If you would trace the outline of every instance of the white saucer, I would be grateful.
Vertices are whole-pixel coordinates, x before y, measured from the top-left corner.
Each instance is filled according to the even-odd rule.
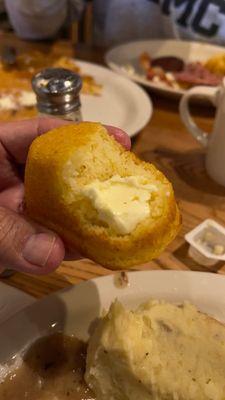
[[[153,107],[150,98],[143,89],[133,82],[104,67],[91,63],[76,60],[76,64],[81,68],[82,74],[92,75],[98,83],[102,85],[102,90],[101,95],[97,96],[89,95],[81,95],[82,111],[83,120],[90,121],[100,122],[104,124],[112,125],[121,128],[131,137],[138,133],[150,120],[153,112]]]

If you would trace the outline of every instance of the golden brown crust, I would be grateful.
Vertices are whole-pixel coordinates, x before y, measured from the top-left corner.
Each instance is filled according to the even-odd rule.
[[[27,212],[34,220],[57,232],[67,244],[79,250],[82,254],[107,267],[113,269],[128,268],[132,266],[147,262],[158,255],[176,235],[181,223],[180,214],[175,201],[172,187],[164,175],[153,166],[140,160],[133,154],[127,151],[112,138],[108,136],[104,127],[99,124],[91,123],[83,123],[78,125],[73,125],[56,129],[36,139],[30,149],[27,162],[25,178],[25,196]],[[92,180],[98,178],[104,180],[117,173],[124,177],[134,174],[143,174],[158,185],[162,193],[159,197],[161,214],[147,223],[140,224],[131,234],[123,236],[114,234],[100,225],[95,224],[89,220],[89,214],[83,215],[84,204],[77,201],[71,203],[71,187],[67,176],[76,169],[76,175],[72,177],[72,182],[82,182],[86,179]],[[72,170],[68,167],[69,163],[72,163]]]

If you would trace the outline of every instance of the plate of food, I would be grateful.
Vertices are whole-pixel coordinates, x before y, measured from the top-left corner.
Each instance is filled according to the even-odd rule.
[[[203,43],[175,40],[144,40],[125,44],[115,47],[107,52],[105,58],[107,65],[113,70],[126,77],[155,91],[159,91],[167,95],[180,96],[189,88],[199,85],[216,86],[220,84],[225,74],[225,53],[222,47]]]
[[[214,274],[195,272],[167,271],[144,271],[140,272],[121,273],[88,281],[68,288],[36,302],[1,325],[0,336],[1,345],[0,364],[0,398],[8,400],[58,399],[95,399],[99,400],[118,399],[186,399],[223,400],[225,391],[225,325],[225,278]]]
[[[61,57],[52,53],[48,57],[39,51],[34,51],[27,53],[19,54],[14,65],[9,67],[0,62],[0,121],[7,121],[34,117],[37,115],[36,104],[36,99],[31,87],[31,80],[33,75],[43,69],[49,67],[60,67],[69,69],[81,75],[83,85],[81,94],[82,114],[84,120],[99,121],[106,124],[118,126],[132,136],[139,132],[146,124],[150,120],[153,110],[151,100],[142,89],[135,84],[126,80],[108,69],[95,64],[73,59],[65,56]]]

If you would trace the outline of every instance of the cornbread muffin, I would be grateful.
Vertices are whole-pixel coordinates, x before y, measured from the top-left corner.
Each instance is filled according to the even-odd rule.
[[[53,130],[35,139],[30,148],[27,161],[25,177],[25,200],[27,213],[33,219],[58,233],[67,244],[81,252],[81,254],[111,269],[126,268],[148,261],[157,256],[176,235],[180,225],[180,215],[175,200],[172,186],[165,176],[152,165],[139,160],[136,156],[122,147],[113,137],[109,135],[104,127],[97,123],[82,123],[75,125],[68,125]]]
[[[187,304],[181,306],[155,301],[151,301],[139,307],[136,311],[130,311],[124,308],[120,303],[116,302],[112,305],[108,313],[99,323],[89,343],[85,378],[88,385],[94,392],[98,400],[189,400],[225,400],[225,329],[222,324],[197,311],[194,306]]]

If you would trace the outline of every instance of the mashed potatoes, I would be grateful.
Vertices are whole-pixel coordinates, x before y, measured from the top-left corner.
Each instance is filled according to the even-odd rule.
[[[118,302],[114,303],[107,314],[99,323],[93,335],[90,340],[87,357],[86,380],[96,395],[98,400],[196,400],[225,400],[225,329],[223,325],[216,321],[197,311],[195,307],[187,304],[179,306],[156,301],[151,301],[139,307],[136,311],[130,311],[126,309]]]

